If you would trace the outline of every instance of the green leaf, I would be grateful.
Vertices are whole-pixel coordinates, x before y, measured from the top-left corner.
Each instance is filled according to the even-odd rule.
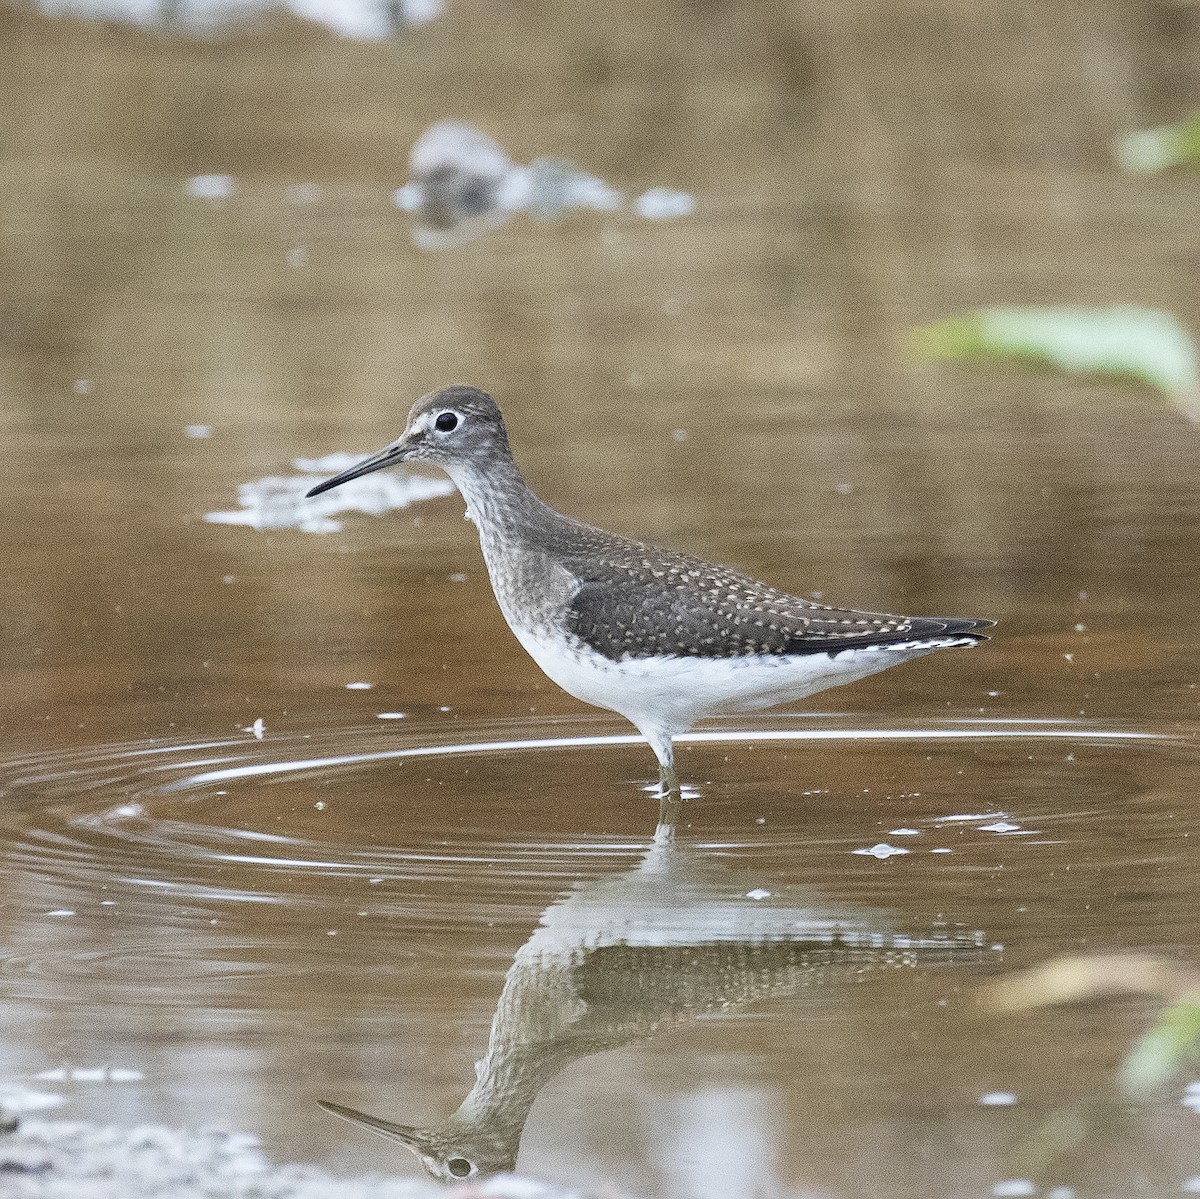
[[[1194,341],[1171,313],[1125,305],[1104,309],[1064,307],[1029,308],[1003,307],[980,310],[914,329],[913,346],[918,357],[926,359],[1008,359],[1060,370],[1075,376],[1106,376],[1148,384],[1169,396],[1191,420],[1200,421],[1200,361]]]
[[[1124,170],[1131,173],[1155,173],[1179,165],[1200,163],[1200,109],[1176,123],[1130,133],[1115,139],[1113,146],[1114,154]]]

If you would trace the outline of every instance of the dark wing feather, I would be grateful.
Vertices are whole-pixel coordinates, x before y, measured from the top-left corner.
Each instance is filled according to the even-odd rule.
[[[613,538],[602,560],[590,554],[568,563],[581,582],[567,610],[567,629],[608,659],[684,655],[711,658],[728,658],[752,655],[793,655],[942,638],[979,640],[992,621],[963,618],[908,617],[835,608],[781,592],[740,573],[687,556]]]

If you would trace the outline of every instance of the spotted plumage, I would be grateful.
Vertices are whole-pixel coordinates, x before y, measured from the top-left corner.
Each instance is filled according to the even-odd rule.
[[[658,756],[663,789],[675,789],[672,739],[703,717],[726,711],[747,711],[798,699],[941,648],[970,646],[983,639],[991,620],[900,616],[836,608],[784,593],[739,572],[686,555],[615,536],[556,513],[530,490],[514,462],[500,410],[488,396],[474,388],[453,387],[425,396],[412,408],[403,436],[369,459],[314,488],[310,495],[400,461],[432,462],[445,469],[466,499],[468,517],[475,522],[496,598],[511,629],[545,672],[565,690],[586,702],[621,713],[639,728]]]
[[[564,563],[580,582],[566,610],[565,627],[608,660],[680,655],[708,658],[731,658],[752,655],[792,655],[958,635],[980,629],[987,623],[966,619],[905,617],[840,609],[787,594],[725,567],[713,566],[688,556],[624,541],[601,533],[593,539],[595,552],[564,555]]]

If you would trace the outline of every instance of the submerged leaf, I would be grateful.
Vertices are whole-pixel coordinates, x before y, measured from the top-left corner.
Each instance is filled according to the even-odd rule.
[[[1131,173],[1155,173],[1175,166],[1200,162],[1200,109],[1175,123],[1125,134],[1114,141],[1114,154],[1123,169]]]
[[[1160,310],[1119,306],[1107,309],[1070,308],[987,308],[917,328],[913,335],[915,351],[925,359],[1012,359],[1059,369],[1073,375],[1096,375],[1114,377],[1147,384],[1167,394],[1191,420],[1200,422],[1200,361],[1194,341],[1173,315]]]
[[[1187,1063],[1200,1059],[1200,972],[1150,955],[1118,953],[1062,957],[986,985],[980,991],[981,1004],[995,1012],[1011,1013],[1065,1004],[1134,995],[1155,996],[1169,1004],[1152,1027],[1128,1051],[1117,1075],[1121,1091],[1130,1098],[1147,1101]]]
[[[1200,985],[1200,977],[1196,972],[1149,955],[1119,953],[1062,957],[993,982],[982,988],[981,1001],[990,1009],[1002,1012],[1014,1012],[1075,1002],[1083,1002],[1128,995],[1149,995],[1174,1000]]]
[[[1148,1099],[1186,1064],[1200,1058],[1200,994],[1194,991],[1164,1012],[1157,1023],[1129,1051],[1120,1068],[1120,1083],[1126,1094],[1135,1099]]]

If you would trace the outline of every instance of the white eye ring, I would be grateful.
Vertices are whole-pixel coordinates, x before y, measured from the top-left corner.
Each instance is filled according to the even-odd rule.
[[[446,434],[455,430],[460,422],[460,415],[450,409],[439,413],[433,421],[433,427],[436,432]]]

